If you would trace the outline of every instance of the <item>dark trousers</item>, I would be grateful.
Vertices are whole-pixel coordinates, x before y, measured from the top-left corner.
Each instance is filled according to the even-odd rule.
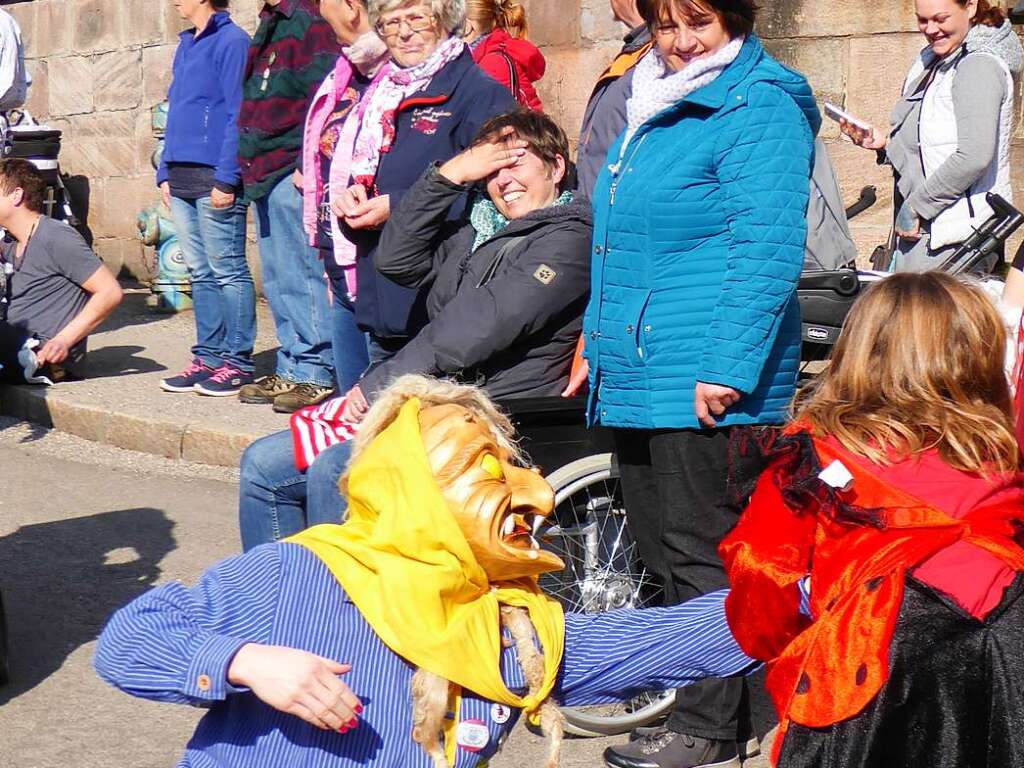
[[[727,486],[730,473],[729,438],[731,429],[712,430],[615,430],[614,434],[628,522],[645,563],[663,580],[667,604],[675,604],[729,586],[717,546],[737,523],[741,509],[732,500]],[[670,730],[704,738],[745,741],[754,736],[762,737],[776,724],[774,709],[764,688],[763,671],[747,678],[711,679],[677,690],[676,706],[667,723]],[[758,458],[737,459],[731,477],[740,483],[759,474],[764,467]]]

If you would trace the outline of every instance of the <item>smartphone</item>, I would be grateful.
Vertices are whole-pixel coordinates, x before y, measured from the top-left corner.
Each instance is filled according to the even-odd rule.
[[[824,111],[827,117],[837,122],[843,120],[863,131],[870,131],[872,127],[869,123],[858,118],[841,109],[833,104],[826,102],[824,105]]]

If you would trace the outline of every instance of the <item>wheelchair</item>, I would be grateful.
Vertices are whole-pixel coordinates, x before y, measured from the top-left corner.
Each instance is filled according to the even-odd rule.
[[[660,605],[663,589],[640,559],[637,545],[628,528],[610,432],[601,428],[587,429],[585,421],[585,398],[566,399],[555,397],[504,401],[500,404],[515,425],[523,446],[535,464],[543,469],[555,493],[555,511],[548,527],[541,531],[541,545],[559,555],[567,565],[563,572],[542,576],[540,586],[561,603],[567,612],[598,613],[617,609]],[[674,702],[674,690],[648,692],[612,704],[583,708],[563,707],[567,732],[577,736],[600,736],[621,734],[651,722],[666,714]]]

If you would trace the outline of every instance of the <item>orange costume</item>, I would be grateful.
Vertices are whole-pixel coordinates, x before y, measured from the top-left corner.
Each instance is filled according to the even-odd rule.
[[[770,450],[775,459],[761,477],[741,522],[720,546],[732,588],[726,606],[730,628],[746,654],[768,662],[767,684],[781,721],[772,762],[778,762],[791,728],[826,729],[808,734],[816,742],[782,765],[914,765],[914,756],[908,753],[901,763],[898,744],[887,746],[884,762],[872,762],[859,742],[871,739],[885,713],[872,712],[870,727],[855,722],[884,690],[898,656],[891,647],[904,603],[907,580],[919,566],[952,547],[974,546],[996,575],[995,603],[1015,597],[1007,587],[1024,568],[1024,553],[1018,535],[1024,524],[1024,485],[1020,477],[1005,478],[996,493],[958,518],[889,482],[883,469],[850,455],[832,441],[813,439],[796,425],[777,438]],[[986,627],[991,605],[982,617],[941,606],[926,610],[945,611],[959,641]],[[965,741],[959,755],[950,754],[939,762],[923,759],[918,765],[987,765]],[[848,470],[853,482],[836,489],[818,477],[820,471],[838,461]],[[810,618],[801,610],[800,582],[809,576]],[[841,745],[844,722],[852,722],[853,742]],[[915,693],[902,703],[901,717],[918,704]],[[1006,765],[1024,765],[1024,754],[1004,757]],[[900,641],[916,642],[909,620]],[[954,591],[932,581],[941,597]],[[900,682],[904,690],[921,690]],[[991,638],[979,636],[983,647]]]

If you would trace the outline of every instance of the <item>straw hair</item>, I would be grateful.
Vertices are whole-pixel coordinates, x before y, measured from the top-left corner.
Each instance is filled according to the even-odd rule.
[[[948,465],[961,470],[983,474],[1018,470],[1021,457],[1014,433],[1012,402],[1004,369],[1006,334],[1002,320],[990,299],[980,289],[943,273],[896,274],[874,285],[857,301],[836,346],[830,366],[815,383],[798,394],[794,404],[795,419],[809,425],[815,435],[834,437],[845,449],[883,466],[934,448]]]
[[[410,374],[396,378],[381,394],[365,416],[353,441],[353,447],[348,466],[354,466],[358,458],[368,445],[396,419],[405,403],[410,399],[417,398],[424,409],[432,406],[453,404],[463,407],[489,428],[498,446],[509,452],[512,462],[525,466],[529,465],[528,459],[516,441],[515,430],[508,418],[499,410],[481,389],[453,382],[420,375]],[[348,469],[339,482],[342,493],[347,494]]]

